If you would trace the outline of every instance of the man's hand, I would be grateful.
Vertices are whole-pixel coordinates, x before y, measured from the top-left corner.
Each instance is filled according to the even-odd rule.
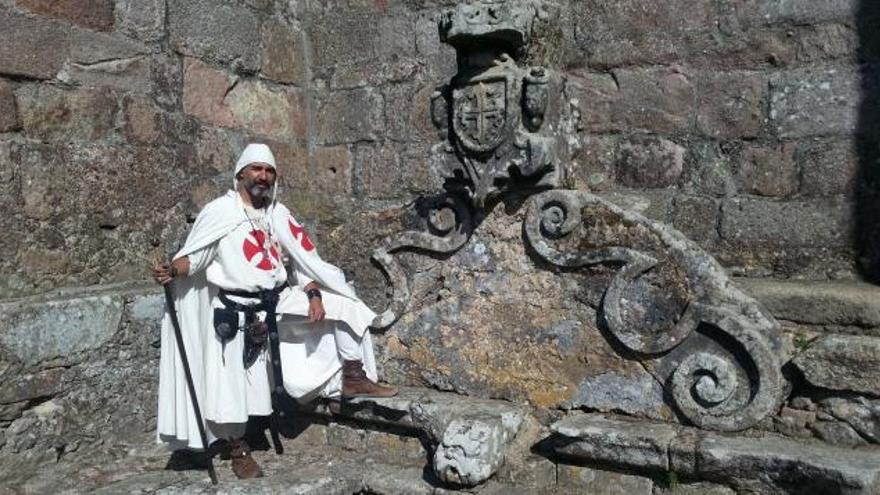
[[[321,297],[314,297],[309,300],[309,305],[308,318],[309,322],[315,322],[322,321],[325,317],[325,312]]]
[[[152,271],[154,280],[161,285],[165,285],[173,280],[175,277],[188,274],[190,266],[188,257],[183,257],[177,259],[170,263],[168,262],[162,262],[153,267]]]
[[[152,271],[154,280],[159,284],[164,285],[172,281],[174,277],[172,270],[172,265],[168,262],[164,262],[155,266]]]

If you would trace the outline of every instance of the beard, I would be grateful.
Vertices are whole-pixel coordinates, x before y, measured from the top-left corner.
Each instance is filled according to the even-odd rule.
[[[272,190],[273,185],[268,183],[256,181],[252,179],[245,178],[242,182],[242,186],[249,194],[255,206],[261,206],[270,199],[269,195]]]

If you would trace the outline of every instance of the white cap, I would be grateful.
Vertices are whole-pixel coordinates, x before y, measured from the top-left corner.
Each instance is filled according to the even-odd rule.
[[[250,164],[258,162],[268,164],[274,169],[276,166],[274,155],[268,146],[264,144],[252,143],[246,146],[236,163],[233,177],[237,176],[240,171]]]
[[[237,189],[237,176],[242,169],[253,163],[263,163],[268,165],[277,170],[274,156],[271,150],[266,144],[256,143],[250,143],[244,149],[236,163],[233,175],[233,189]],[[277,194],[277,181],[273,191],[273,202]]]

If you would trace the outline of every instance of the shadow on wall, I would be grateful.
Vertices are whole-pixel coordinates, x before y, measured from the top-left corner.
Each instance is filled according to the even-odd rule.
[[[857,126],[856,147],[859,163],[857,182],[855,208],[855,239],[859,260],[859,269],[864,278],[875,283],[880,283],[880,0],[861,0],[856,17],[859,40],[858,59],[861,69],[861,101]]]

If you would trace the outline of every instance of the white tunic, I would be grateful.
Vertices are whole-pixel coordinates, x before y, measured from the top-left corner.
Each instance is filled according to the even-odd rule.
[[[213,326],[213,307],[223,306],[217,297],[217,288],[251,291],[272,288],[288,280],[282,253],[290,254],[299,284],[282,291],[277,307],[284,386],[291,397],[306,400],[318,395],[332,396],[339,393],[341,363],[332,333],[336,325],[348,325],[361,339],[362,358],[367,375],[376,380],[375,362],[368,326],[376,315],[356,297],[339,270],[318,257],[313,244],[301,226],[281,204],[263,218],[251,211],[246,213],[237,194],[231,192],[205,208],[194,225],[185,247],[176,257],[188,256],[191,264],[190,276],[175,279],[176,305],[203,419],[217,423],[243,423],[251,415],[271,414],[269,374],[265,353],[246,371],[242,361],[243,336],[241,332],[224,345],[217,339]],[[163,319],[157,438],[178,447],[202,448],[168,314]],[[310,303],[301,287],[314,280],[321,285],[327,321],[317,324],[303,322]]]

